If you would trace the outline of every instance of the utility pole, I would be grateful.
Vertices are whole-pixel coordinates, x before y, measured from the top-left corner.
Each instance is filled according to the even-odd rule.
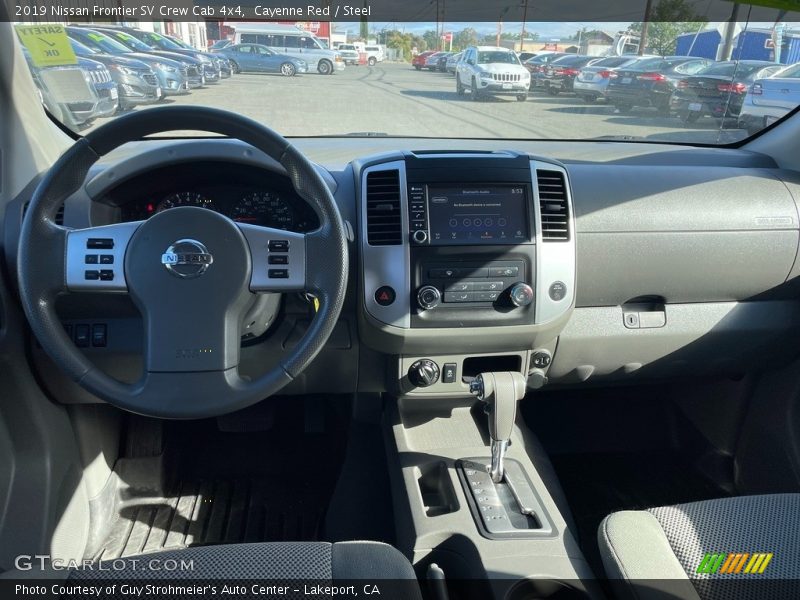
[[[642,29],[638,51],[638,55],[641,56],[644,54],[647,43],[648,32],[649,24],[652,8],[652,0],[647,0],[645,8],[645,12],[643,21],[642,25]]]
[[[736,24],[738,19],[739,4],[734,2],[730,18],[726,24],[721,55],[719,60],[724,61],[730,60],[733,52],[733,39],[736,28]]]
[[[522,21],[521,33],[520,42],[520,52],[524,52],[525,32],[526,21],[528,5],[528,0],[524,0],[523,14]]]

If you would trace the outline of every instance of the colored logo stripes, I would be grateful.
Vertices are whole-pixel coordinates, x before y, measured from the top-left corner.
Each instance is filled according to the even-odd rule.
[[[706,553],[696,571],[697,573],[710,574],[763,574],[773,557],[773,553]]]

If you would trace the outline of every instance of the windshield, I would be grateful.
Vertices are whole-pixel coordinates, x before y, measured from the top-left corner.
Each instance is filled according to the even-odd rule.
[[[482,51],[478,53],[477,64],[504,63],[519,64],[519,61],[516,55],[511,52],[497,51]]]
[[[440,21],[362,20],[341,21],[276,19],[141,21],[117,29],[72,19],[67,35],[84,45],[73,49],[82,56],[91,55],[108,66],[114,80],[88,94],[102,97],[95,111],[72,114],[71,101],[53,113],[80,136],[121,115],[164,105],[200,105],[223,109],[252,118],[287,136],[369,136],[490,139],[592,139],[714,145],[739,143],[788,116],[800,102],[800,94],[791,84],[752,86],[754,79],[800,78],[800,26],[775,9],[772,20],[743,21],[749,11],[739,10],[739,21],[709,20],[696,4],[677,0],[652,0],[654,8],[681,1],[687,12],[680,22],[642,21],[640,15],[621,22],[522,21],[516,3],[493,21],[445,21]],[[127,63],[110,63],[110,56],[137,52]],[[698,73],[719,79],[713,84],[696,85]],[[461,14],[458,1],[447,5],[447,15]],[[191,54],[190,50],[213,54],[218,60]],[[51,99],[69,90],[49,90]],[[425,0],[424,6],[435,11],[436,2]],[[63,64],[76,64],[67,55]]]
[[[121,54],[130,53],[131,49],[107,36],[101,33],[92,31],[82,31],[74,34],[82,44],[93,48],[101,52],[112,54]]]

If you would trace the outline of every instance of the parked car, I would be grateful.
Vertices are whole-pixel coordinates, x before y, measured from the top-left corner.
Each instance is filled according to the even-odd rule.
[[[89,126],[96,118],[110,116],[116,112],[119,103],[117,86],[112,79],[109,71],[102,63],[78,56],[77,64],[46,67],[36,67],[28,50],[23,48],[23,53],[36,86],[42,103],[49,113],[73,130],[77,130]],[[84,80],[86,87],[74,85],[78,75]],[[69,97],[64,97],[63,92],[70,93]]]
[[[682,56],[644,58],[619,69],[616,77],[612,78],[607,89],[608,100],[621,112],[629,111],[635,106],[656,108],[663,114],[669,114],[671,97],[676,88],[678,81],[701,70],[713,62],[708,59]]]
[[[437,57],[436,62],[436,66],[435,70],[439,72],[447,72],[447,59],[455,53],[447,51],[449,52],[441,52]]]
[[[752,84],[745,97],[739,117],[739,126],[745,129],[751,135],[780,119],[800,105],[800,63],[784,68],[768,78],[757,78]]]
[[[106,25],[106,28],[112,28],[129,34],[145,44],[152,50],[157,50],[170,52],[194,58],[202,63],[203,73],[206,83],[214,83],[219,81],[221,77],[220,67],[213,54],[193,49],[187,49],[180,46],[167,37],[157,33],[138,29],[130,27]]]
[[[473,100],[479,100],[487,95],[514,95],[518,101],[526,101],[530,80],[530,73],[522,65],[514,52],[506,48],[490,46],[473,46],[465,50],[462,60],[458,64],[456,74],[456,90],[458,95],[464,95],[468,89]]]
[[[627,66],[641,58],[637,56],[623,56],[619,57],[607,57],[581,68],[574,80],[573,89],[576,95],[588,103],[603,99],[607,100],[607,91],[610,80],[616,76],[616,71]]]
[[[119,29],[107,28],[101,25],[93,28],[94,31],[99,32],[105,35],[139,55],[149,55],[176,61],[181,65],[182,73],[190,90],[205,86],[204,64],[201,60],[179,53],[153,49],[125,31]]]
[[[220,74],[220,78],[225,79],[231,77],[233,72],[231,66],[227,60],[222,57],[218,56],[215,58],[217,67]],[[196,50],[195,48],[177,37],[171,36],[165,36],[170,40],[181,47],[187,50]]]
[[[70,36],[70,43],[76,55],[102,63],[107,67],[113,80],[118,85],[119,103],[119,110],[127,110],[138,105],[151,104],[159,101],[162,97],[163,93],[155,73],[148,65],[138,60],[121,55],[113,56],[88,47]]]
[[[598,57],[583,55],[567,55],[552,61],[536,74],[534,86],[543,88],[549,95],[556,95],[563,92],[569,93],[573,91],[573,87],[574,81],[580,69],[599,61]]]
[[[218,40],[209,46],[209,51],[218,50],[230,45],[232,45],[233,41],[226,39]]]
[[[234,38],[234,44],[251,43],[263,45],[276,53],[295,57],[308,63],[309,71],[316,70],[319,74],[328,75],[345,68],[345,63],[339,51],[329,49],[323,40],[308,32],[288,25],[257,23],[237,23]]]
[[[561,52],[549,52],[547,53],[537,54],[537,55],[523,62],[523,66],[533,75],[543,69],[548,64],[562,57],[571,55],[570,54]]]
[[[449,56],[446,62],[446,70],[448,73],[455,74],[458,62],[460,61],[463,55],[463,51],[458,53],[455,53]]]
[[[447,54],[441,51],[437,51],[430,55],[426,58],[424,63],[423,68],[433,71],[438,70],[438,63],[440,56]]]
[[[164,96],[185,94],[189,92],[188,82],[182,63],[172,59],[141,52],[136,52],[106,35],[102,32],[81,27],[67,27],[68,36],[82,45],[81,52],[85,53],[87,49],[92,55],[103,54],[135,59],[147,65],[156,76],[160,87]]]
[[[357,48],[352,44],[340,44],[337,48],[338,53],[340,54],[342,59],[346,65],[358,65],[360,56]]]
[[[365,51],[367,55],[367,61],[369,66],[374,66],[376,63],[385,61],[384,49],[380,46],[365,46]]]
[[[694,122],[706,114],[719,119],[734,118],[737,122],[747,91],[756,79],[766,77],[784,68],[768,61],[740,60],[738,61],[724,61],[711,65],[692,76],[680,80],[670,102],[670,109],[686,122]]]
[[[427,58],[435,53],[435,51],[426,51],[413,56],[411,64],[416,70],[420,70],[425,67],[425,65]]]
[[[294,57],[275,53],[267,47],[257,44],[234,44],[215,51],[226,58],[231,64],[234,72],[250,72],[279,73],[285,76],[293,76],[299,73],[308,73],[308,66],[306,62]]]
[[[537,52],[518,52],[517,55],[520,61],[524,63],[526,61],[537,56]]]

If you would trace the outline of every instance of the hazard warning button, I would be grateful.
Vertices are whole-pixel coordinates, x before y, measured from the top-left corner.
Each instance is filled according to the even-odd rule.
[[[382,286],[377,289],[374,294],[375,300],[379,305],[384,306],[389,306],[395,301],[396,297],[396,292],[392,287],[388,286]]]

